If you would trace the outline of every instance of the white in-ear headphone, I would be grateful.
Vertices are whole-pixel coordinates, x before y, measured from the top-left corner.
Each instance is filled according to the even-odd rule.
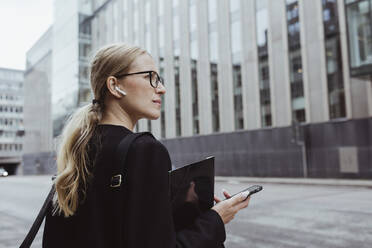
[[[125,96],[126,94],[126,92],[122,90],[117,86],[115,86],[115,89],[123,95]]]

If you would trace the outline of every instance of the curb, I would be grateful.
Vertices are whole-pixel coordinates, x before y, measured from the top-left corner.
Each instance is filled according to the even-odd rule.
[[[363,180],[357,179],[359,180],[343,179],[326,179],[304,178],[283,178],[249,177],[228,177],[216,176],[214,181],[222,182],[226,182],[234,184],[241,183],[261,183],[284,184],[293,184],[312,185],[335,186],[346,186],[361,187],[365,187],[372,188],[372,180]]]
[[[306,178],[280,178],[258,177],[238,177],[220,176],[216,176],[215,179],[216,182],[225,182],[233,184],[244,183],[258,183],[281,184],[286,184],[309,185],[334,186],[340,186],[363,187],[372,188],[372,180],[368,179],[364,180],[356,179],[328,179]],[[18,175],[16,176],[9,176],[1,179],[4,181],[8,181],[19,182],[25,181],[30,178],[38,178],[49,182],[46,178],[51,180],[52,175]]]

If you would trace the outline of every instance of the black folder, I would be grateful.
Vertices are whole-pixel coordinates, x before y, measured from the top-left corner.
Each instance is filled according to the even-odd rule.
[[[173,214],[176,230],[182,229],[192,224],[196,217],[205,211],[209,210],[214,204],[214,178],[215,174],[214,167],[214,156],[204,159],[173,170],[169,171],[169,188]]]

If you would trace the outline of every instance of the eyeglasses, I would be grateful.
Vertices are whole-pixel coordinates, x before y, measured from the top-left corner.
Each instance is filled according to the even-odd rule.
[[[142,72],[137,72],[124,74],[120,74],[116,76],[117,79],[121,78],[125,76],[127,76],[139,74],[145,74],[147,73],[149,77],[150,83],[153,88],[157,88],[160,82],[164,87],[164,81],[162,77],[160,77],[158,73],[154,71],[140,71]]]

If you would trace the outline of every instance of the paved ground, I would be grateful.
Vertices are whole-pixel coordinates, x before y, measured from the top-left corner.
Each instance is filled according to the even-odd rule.
[[[263,247],[267,248],[274,247],[348,247],[368,248],[372,247],[372,188],[367,187],[370,183],[359,185],[359,187],[352,186],[352,181],[344,182],[345,187],[339,181],[333,184],[322,181],[304,184],[305,181],[279,181],[262,179],[264,190],[253,196],[249,207],[239,212],[231,222],[226,225],[227,234],[226,247],[231,248]],[[50,176],[36,176],[34,177],[16,177],[0,178],[0,190],[1,194],[0,207],[0,248],[9,247],[18,247],[29,228],[49,190],[50,182]],[[241,180],[237,178],[217,178],[216,185],[216,194],[221,196],[220,192],[223,187],[233,193],[253,184],[249,179]],[[32,247],[41,247],[41,230]],[[254,183],[261,179],[253,179]]]

